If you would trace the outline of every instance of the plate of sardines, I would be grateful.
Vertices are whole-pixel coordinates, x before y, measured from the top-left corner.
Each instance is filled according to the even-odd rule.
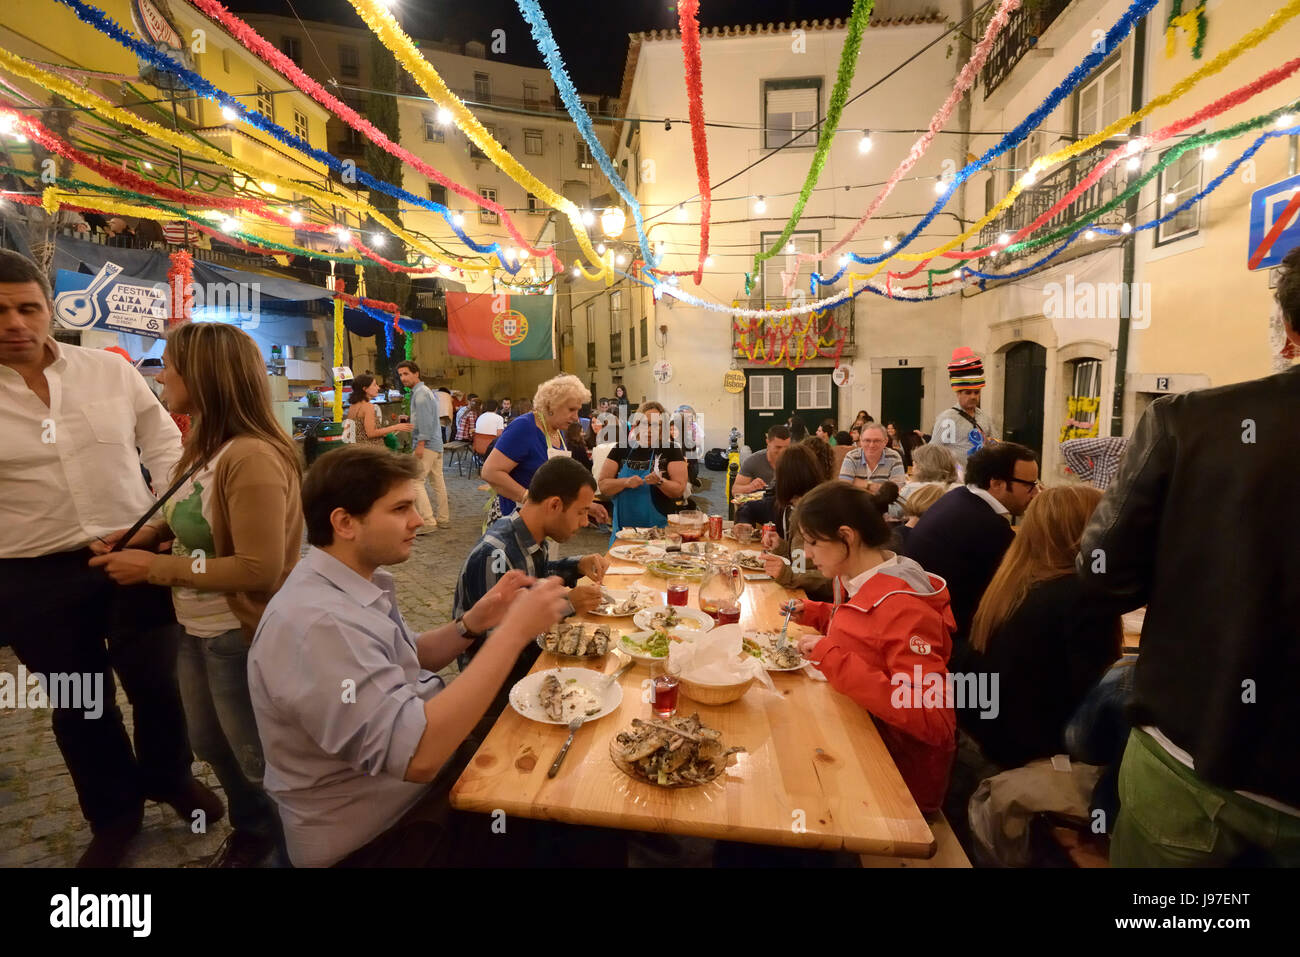
[[[780,644],[780,637],[778,633],[764,632],[746,632],[742,638],[742,652],[758,659],[767,671],[794,671],[802,669],[809,663],[801,654],[794,639],[790,639],[783,648]]]
[[[584,668],[573,667],[534,672],[526,676],[513,686],[509,695],[510,704],[521,716],[538,722],[565,726],[575,717],[582,716],[588,721],[594,721],[616,710],[622,704],[622,686],[617,682],[610,682],[599,672]]]
[[[655,604],[659,593],[640,589],[609,589],[601,588],[601,603],[590,610],[590,614],[602,617],[620,618],[633,616],[640,611]]]
[[[636,780],[664,788],[691,787],[709,783],[722,775],[727,767],[735,761],[734,755],[745,750],[742,746],[728,748],[722,743],[720,731],[704,726],[696,712],[688,717],[679,715],[665,721],[633,719],[631,727],[617,734],[610,742],[610,754],[616,766]]]
[[[612,639],[609,627],[605,625],[596,626],[579,623],[558,623],[545,633],[537,637],[536,642],[541,649],[562,658],[589,660],[600,658],[607,654],[617,640],[617,634]]]

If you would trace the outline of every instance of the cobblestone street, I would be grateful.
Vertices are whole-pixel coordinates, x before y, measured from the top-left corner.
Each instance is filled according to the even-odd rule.
[[[90,831],[80,812],[76,794],[51,730],[49,712],[44,710],[0,709],[0,866],[72,867],[90,840]],[[479,536],[489,495],[477,475],[461,477],[453,468],[446,473],[453,521],[449,527],[418,537],[411,560],[390,569],[396,578],[401,610],[412,629],[419,631],[449,620],[456,581],[462,561]],[[230,831],[224,818],[203,834],[194,834],[167,806],[148,803],[143,828],[126,860],[126,866],[147,867],[204,866]],[[585,530],[558,550],[561,555],[605,550],[608,538],[593,530]],[[11,648],[0,648],[0,672],[17,673],[18,661]],[[220,795],[221,789],[206,763],[195,762],[195,774]],[[132,710],[119,686],[117,699],[129,731],[132,726]],[[454,677],[454,664],[443,676]]]

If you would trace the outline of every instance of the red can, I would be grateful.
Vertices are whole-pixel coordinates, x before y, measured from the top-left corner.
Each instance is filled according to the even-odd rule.
[[[722,539],[723,525],[723,519],[721,515],[710,516],[708,521],[709,527],[709,538],[714,541],[719,541]]]
[[[769,522],[762,525],[762,531],[765,536],[769,533],[776,534],[776,527],[774,523]]]

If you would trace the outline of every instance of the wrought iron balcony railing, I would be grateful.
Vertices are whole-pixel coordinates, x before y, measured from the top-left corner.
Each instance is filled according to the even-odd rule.
[[[1072,0],[1029,0],[1024,7],[1012,15],[1007,26],[999,36],[980,75],[980,79],[986,100],[1010,74],[1027,52],[1035,46],[1039,37],[1069,5]]]

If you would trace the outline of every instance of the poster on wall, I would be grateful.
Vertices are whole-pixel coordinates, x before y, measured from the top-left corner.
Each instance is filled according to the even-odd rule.
[[[832,374],[832,380],[836,386],[843,388],[851,386],[854,380],[854,375],[852,366],[844,365],[839,365],[834,370]]]
[[[114,332],[137,334],[160,339],[164,334],[167,314],[167,289],[166,284],[123,276],[123,266],[107,261],[95,275],[68,270],[58,270],[55,283],[54,316],[65,327],[75,329],[96,328]]]
[[[660,360],[655,363],[652,372],[653,377],[661,384],[666,383],[672,379],[673,375],[673,367],[671,363],[666,360]]]

